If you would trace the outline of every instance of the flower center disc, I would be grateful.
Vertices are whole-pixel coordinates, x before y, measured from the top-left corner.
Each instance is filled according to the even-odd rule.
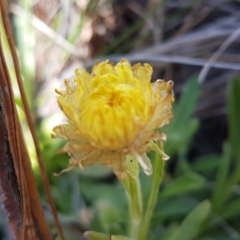
[[[142,126],[149,120],[149,107],[146,103],[145,97],[141,90],[128,84],[106,84],[98,87],[90,94],[83,105],[81,117],[82,132],[86,135],[91,143],[102,149],[120,149],[129,145],[134,141],[141,130]]]

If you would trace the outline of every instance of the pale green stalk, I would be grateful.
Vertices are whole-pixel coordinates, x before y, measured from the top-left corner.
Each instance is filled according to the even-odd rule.
[[[130,220],[130,237],[135,240],[138,236],[139,230],[141,224],[142,218],[142,197],[140,185],[139,180],[139,169],[138,162],[135,158],[127,157],[126,164],[127,173],[122,180],[122,182],[127,194],[129,206]]]
[[[162,179],[164,171],[164,161],[159,153],[156,153],[155,158],[153,162],[153,174],[151,190],[146,209],[141,226],[139,229],[139,236],[137,240],[146,240],[149,229],[154,208],[155,208],[156,203],[158,195],[159,189]],[[162,145],[158,147],[162,150]]]

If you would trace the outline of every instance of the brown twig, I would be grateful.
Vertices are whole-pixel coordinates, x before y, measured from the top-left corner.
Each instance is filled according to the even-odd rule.
[[[24,90],[23,84],[22,83],[20,67],[19,65],[14,43],[11,31],[10,25],[8,20],[8,16],[6,10],[5,1],[0,1],[0,4],[3,24],[8,40],[16,74],[18,84],[24,109],[25,111],[26,117],[33,139],[36,150],[38,162],[40,167],[41,172],[44,186],[48,200],[49,204],[50,204],[56,225],[60,236],[61,240],[64,240],[64,237],[62,229],[60,224],[58,218],[57,212],[51,195],[48,178],[47,177],[46,171],[41,154],[39,143],[35,132],[35,128],[34,125],[29,108]]]
[[[36,184],[31,167],[30,161],[24,141],[20,123],[17,113],[12,90],[11,82],[7,66],[5,62],[3,50],[1,43],[0,44],[0,126],[1,131],[0,144],[0,194],[2,203],[12,236],[18,240],[51,240],[52,238],[49,228],[45,219]],[[3,18],[2,13],[2,4],[1,7],[1,18]]]

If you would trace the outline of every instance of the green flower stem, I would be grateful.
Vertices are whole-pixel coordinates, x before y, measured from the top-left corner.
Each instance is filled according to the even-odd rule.
[[[127,157],[126,162],[126,166],[127,172],[126,176],[122,179],[121,178],[124,188],[125,188],[128,199],[130,218],[130,237],[135,240],[136,240],[138,235],[142,219],[142,197],[140,185],[139,180],[139,169],[138,162],[135,158]]]
[[[146,240],[149,229],[154,208],[156,204],[159,188],[159,187],[161,183],[164,171],[164,161],[158,152],[157,154],[156,152],[155,159],[153,162],[153,174],[151,190],[147,205],[147,206],[143,219],[141,227],[139,230],[139,236],[138,240]],[[159,147],[162,151],[162,146],[160,146]]]
[[[111,240],[109,239],[114,240],[134,240],[130,238],[125,236],[117,235],[111,235],[98,232],[92,231],[88,231],[84,233],[83,240]]]

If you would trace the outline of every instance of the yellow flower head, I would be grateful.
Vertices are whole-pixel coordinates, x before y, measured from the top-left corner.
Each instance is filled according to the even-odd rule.
[[[132,155],[136,157],[146,173],[150,175],[152,171],[150,161],[145,153],[152,149],[159,152],[167,159],[167,156],[155,145],[153,141],[163,141],[166,135],[158,133],[157,128],[161,127],[169,122],[172,117],[172,103],[174,99],[172,90],[173,82],[171,81],[166,82],[160,79],[151,84],[152,67],[148,64],[136,64],[131,67],[127,59],[123,59],[115,65],[107,61],[96,63],[93,68],[91,75],[84,69],[75,70],[75,80],[65,80],[66,89],[63,91],[55,90],[59,94],[58,103],[61,109],[68,118],[68,124],[56,126],[53,130],[54,134],[53,137],[66,138],[68,141],[62,149],[63,152],[67,152],[71,156],[70,163],[68,170],[76,166],[82,167],[96,163],[101,163],[112,168],[119,177],[124,173],[125,167],[124,166],[126,155]]]

